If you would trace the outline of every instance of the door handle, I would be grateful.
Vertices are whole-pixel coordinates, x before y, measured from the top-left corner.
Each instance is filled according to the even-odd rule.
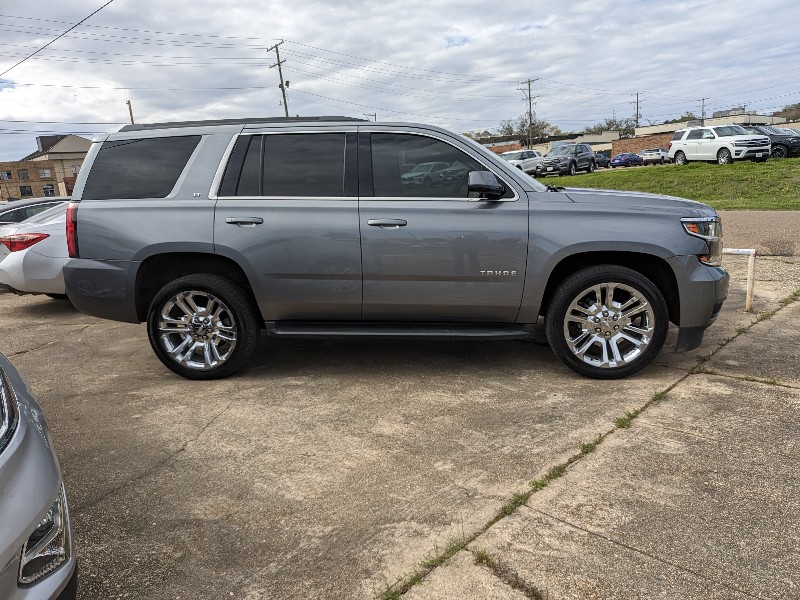
[[[397,228],[408,225],[406,219],[368,219],[368,226],[377,226],[383,228]]]
[[[241,227],[253,227],[256,225],[263,223],[263,218],[257,217],[227,217],[225,220],[226,224],[230,224],[237,225]]]

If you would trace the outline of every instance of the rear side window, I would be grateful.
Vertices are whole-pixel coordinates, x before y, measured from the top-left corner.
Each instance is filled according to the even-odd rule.
[[[173,137],[150,138],[108,141],[103,144],[91,167],[84,189],[82,199],[110,199],[163,198],[170,193],[202,136],[177,136]]]
[[[704,132],[707,130],[700,129],[696,129],[690,131],[687,137],[687,139],[702,139],[704,136]]]
[[[676,131],[672,137],[672,141],[676,141],[682,139],[682,138],[685,133],[685,131]]]
[[[345,147],[345,133],[310,133],[306,134],[280,134],[240,136],[236,143],[218,191],[220,196],[311,197],[344,197]]]

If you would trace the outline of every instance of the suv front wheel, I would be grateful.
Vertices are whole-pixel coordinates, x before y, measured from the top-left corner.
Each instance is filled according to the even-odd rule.
[[[598,265],[583,269],[566,278],[557,289],[549,305],[545,319],[545,328],[548,342],[556,355],[570,368],[582,375],[598,379],[613,379],[625,377],[641,370],[653,360],[664,344],[668,328],[668,313],[662,294],[652,282],[637,271],[618,265]]]
[[[730,150],[723,148],[718,151],[717,157],[717,161],[719,165],[732,164],[733,160]]]
[[[149,340],[154,351],[163,364],[176,373],[186,378],[208,380],[229,376],[244,367],[254,352],[260,331],[259,317],[246,293],[232,280],[213,274],[195,274],[176,279],[164,286],[156,295],[150,306],[147,322]]]

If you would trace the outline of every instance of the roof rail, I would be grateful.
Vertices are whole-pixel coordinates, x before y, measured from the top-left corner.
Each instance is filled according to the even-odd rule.
[[[119,131],[135,131],[155,129],[227,125],[291,122],[307,122],[350,121],[365,122],[366,119],[342,116],[310,116],[308,117],[275,117],[255,118],[233,119],[190,121],[136,124],[123,126]]]

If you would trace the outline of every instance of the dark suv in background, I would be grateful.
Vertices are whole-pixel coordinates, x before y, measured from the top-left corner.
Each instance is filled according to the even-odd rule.
[[[548,175],[575,175],[577,171],[595,172],[596,162],[594,153],[588,144],[561,144],[553,147],[543,159],[537,165],[533,175],[538,177]]]
[[[777,128],[766,125],[749,125],[740,125],[750,133],[764,135],[770,138],[771,146],[771,156],[774,158],[779,158],[796,157],[800,156],[800,135],[793,135]]]
[[[690,351],[701,343],[705,328],[714,321],[727,294],[728,274],[720,267],[722,243],[719,216],[705,204],[666,196],[545,186],[477,143],[440,128],[420,124],[378,123],[342,118],[281,118],[124,126],[120,132],[96,137],[78,177],[66,223],[70,260],[64,268],[67,293],[76,307],[87,314],[127,322],[146,322],[151,347],[166,367],[192,380],[224,377],[246,366],[261,330],[281,338],[389,337],[411,339],[530,339],[541,316],[552,351],[575,371],[595,378],[617,378],[632,374],[651,362],[665,342],[669,321],[678,325],[677,349]],[[404,180],[404,174],[428,164],[451,165],[437,184]],[[576,160],[589,146],[562,146],[568,160]]]

